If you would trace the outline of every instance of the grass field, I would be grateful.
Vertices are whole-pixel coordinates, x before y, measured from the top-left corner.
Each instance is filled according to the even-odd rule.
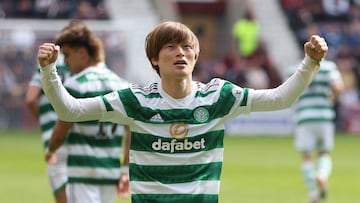
[[[270,137],[262,136],[250,137],[228,136],[225,140],[225,153],[220,196],[220,203],[307,203],[307,197],[299,167],[301,157],[294,151],[292,137]],[[46,174],[39,133],[35,131],[0,132],[0,203],[49,203],[53,202]],[[354,203],[360,201],[360,163],[359,159],[360,151],[360,137],[340,134],[336,138],[336,147],[333,153],[334,168],[329,187],[329,199],[325,203]],[[129,203],[130,201],[119,200],[118,203]]]

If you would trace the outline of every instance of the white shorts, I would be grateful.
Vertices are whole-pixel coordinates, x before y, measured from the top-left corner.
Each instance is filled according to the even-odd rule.
[[[68,183],[67,187],[68,195],[67,195],[69,203],[115,203],[117,198],[117,185],[98,185],[94,184],[74,183]]]
[[[295,146],[297,150],[301,152],[324,151],[331,151],[334,147],[334,145],[335,125],[331,123],[305,123],[307,124],[303,124],[296,126],[295,127]]]
[[[50,182],[51,188],[54,194],[66,186],[68,178],[67,175],[67,152],[66,147],[62,145],[56,152],[57,161],[56,164],[47,164],[47,171]]]

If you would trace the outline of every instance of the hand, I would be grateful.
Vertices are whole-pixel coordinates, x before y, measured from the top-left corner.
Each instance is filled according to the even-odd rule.
[[[118,193],[119,197],[124,198],[128,198],[130,193],[129,189],[130,185],[130,181],[129,174],[127,173],[121,173],[118,186]]]
[[[45,155],[45,159],[48,164],[55,164],[57,163],[57,159],[56,154],[48,152],[46,152]]]
[[[57,59],[60,51],[60,47],[59,46],[52,43],[45,43],[41,45],[40,45],[38,53],[38,61],[40,66],[43,67],[55,62]]]
[[[304,44],[304,50],[307,55],[314,60],[319,61],[321,61],[325,56],[328,50],[328,47],[326,41],[321,37],[317,35],[312,35],[309,40],[309,41]]]

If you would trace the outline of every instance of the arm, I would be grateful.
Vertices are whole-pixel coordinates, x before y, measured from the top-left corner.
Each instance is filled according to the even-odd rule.
[[[328,48],[326,43],[324,39],[318,36],[313,35],[308,42],[305,43],[304,48],[305,54],[306,56],[297,71],[287,80],[283,84],[276,88],[267,90],[256,90],[253,92],[252,103],[252,111],[264,111],[279,110],[283,109],[288,108],[296,101],[302,92],[306,89],[313,79],[320,67],[320,62],[327,52]]]
[[[335,96],[335,98],[344,91],[345,87],[344,83],[342,79],[338,79],[340,80],[335,81],[331,84],[331,88],[334,96]]]
[[[37,86],[29,84],[26,94],[25,101],[27,107],[33,115],[34,117],[38,118],[39,116],[39,105],[38,107],[39,101],[39,96],[41,92],[41,88]]]
[[[46,95],[53,107],[59,118],[60,119],[66,121],[81,121],[96,120],[100,120],[102,112],[102,106],[101,99],[96,98],[91,98],[77,99],[70,95],[64,87],[56,71],[55,63],[59,54],[60,50],[59,46],[55,46],[55,44],[49,43],[44,43],[39,47],[38,58],[39,63],[41,67],[41,76],[42,86],[44,91]]]
[[[56,160],[54,156],[56,151],[64,142],[66,138],[66,136],[68,132],[71,128],[73,124],[73,123],[58,120],[54,127],[53,134],[52,132],[51,138],[49,142],[48,148],[45,155],[45,159],[46,159],[48,163],[54,163]]]
[[[122,168],[120,173],[120,177],[118,187],[118,193],[121,198],[127,198],[129,195],[129,189],[130,185],[129,184],[130,181],[128,168],[129,166],[129,154],[131,139],[131,132],[129,126],[125,126],[125,142],[123,148],[124,146],[124,152]]]
[[[125,135],[124,151],[124,155],[123,164],[125,166],[129,166],[129,155],[131,139],[131,134],[130,127],[126,125],[125,127],[124,125]]]

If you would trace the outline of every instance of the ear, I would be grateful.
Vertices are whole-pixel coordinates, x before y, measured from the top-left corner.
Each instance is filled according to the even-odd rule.
[[[87,54],[87,51],[85,47],[79,47],[79,50],[78,50],[81,54],[82,55]]]
[[[158,59],[154,58],[151,59],[151,64],[154,66],[158,66]]]

